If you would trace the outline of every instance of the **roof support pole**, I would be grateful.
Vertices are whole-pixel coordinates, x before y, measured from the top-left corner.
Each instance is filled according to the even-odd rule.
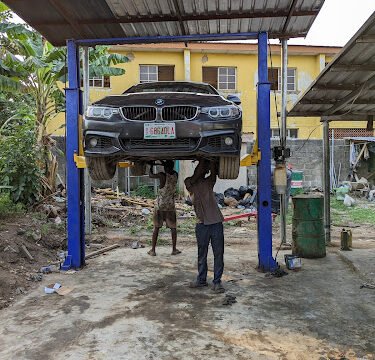
[[[326,118],[322,118],[323,124],[323,182],[324,204],[324,221],[325,241],[328,246],[331,242],[331,235],[330,231],[331,229],[330,206],[330,156],[329,133],[329,122]]]
[[[268,38],[267,33],[261,32],[258,36],[258,73],[257,96],[257,136],[258,146],[261,153],[261,158],[257,166],[257,175],[258,197],[257,201],[258,209],[257,225],[258,231],[258,267],[264,271],[271,271],[277,268],[277,264],[275,260],[272,256],[272,228],[271,205],[271,153],[270,130],[270,83],[268,80],[268,67],[267,63],[268,47]]]
[[[287,39],[282,39],[281,42],[281,107],[281,118],[280,141],[281,145],[284,149],[286,146],[287,124],[287,65],[288,67]],[[287,193],[283,193],[285,194],[280,194],[280,236],[282,245],[287,243],[286,236],[286,220],[288,201]]]
[[[84,213],[81,190],[81,186],[83,181],[82,170],[78,169],[74,161],[74,155],[79,153],[79,117],[81,105],[80,98],[79,54],[78,48],[74,40],[67,40],[68,76],[69,85],[66,91],[66,160],[67,182],[66,186],[67,194],[67,230],[68,254],[62,267],[63,271],[72,268],[79,268],[84,265],[85,254],[84,243]]]
[[[91,234],[92,230],[92,224],[91,201],[91,178],[88,171],[87,166],[84,170],[84,197],[85,219],[85,234]],[[89,47],[83,47],[83,59],[82,63],[83,67],[83,113],[85,113],[89,104]]]

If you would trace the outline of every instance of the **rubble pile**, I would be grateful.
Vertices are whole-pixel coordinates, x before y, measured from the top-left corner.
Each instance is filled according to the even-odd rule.
[[[340,186],[334,189],[335,196],[337,200],[342,201],[345,205],[349,207],[355,205],[355,197],[360,198],[364,198],[371,202],[375,202],[375,186],[370,184],[366,178],[363,177],[354,182],[350,181],[343,181]]]
[[[123,193],[108,188],[106,189],[94,189],[94,193],[92,197],[92,210],[93,224],[99,226],[108,226],[108,220],[119,222],[123,225],[130,224],[144,220],[147,217],[152,213],[155,206],[155,200],[141,197],[132,196],[128,196]],[[176,201],[176,209],[178,217],[192,217],[194,214],[191,208],[188,204],[182,204],[180,201]]]

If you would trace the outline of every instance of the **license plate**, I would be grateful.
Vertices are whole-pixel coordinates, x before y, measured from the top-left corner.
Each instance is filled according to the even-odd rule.
[[[176,134],[175,123],[160,124],[154,123],[144,123],[144,139],[174,139],[176,138]]]

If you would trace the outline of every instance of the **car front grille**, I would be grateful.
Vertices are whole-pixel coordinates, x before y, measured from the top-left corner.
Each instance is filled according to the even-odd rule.
[[[166,121],[190,120],[196,117],[198,110],[198,108],[193,106],[170,106],[162,108],[162,119]]]
[[[121,139],[121,143],[123,147],[127,150],[145,150],[152,149],[159,150],[164,150],[169,148],[175,150],[190,150],[196,148],[197,140],[190,138],[181,138],[179,139]]]
[[[150,106],[126,106],[122,108],[122,112],[124,117],[129,120],[142,121],[152,121],[156,120],[157,114],[157,110],[161,112],[160,116],[160,120],[170,121],[192,120],[197,116],[198,112],[198,107],[194,106],[170,106],[164,107],[159,110],[157,108]]]
[[[154,121],[156,118],[156,109],[155,107],[145,106],[125,106],[127,107],[122,107],[122,112],[124,117],[129,120],[148,121]]]

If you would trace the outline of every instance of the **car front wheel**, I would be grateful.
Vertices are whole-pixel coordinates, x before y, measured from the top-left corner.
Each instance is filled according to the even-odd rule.
[[[239,175],[240,163],[240,158],[237,156],[222,156],[221,158],[220,156],[219,164],[218,175],[220,179],[237,179],[238,175]]]
[[[86,157],[86,163],[90,176],[94,180],[111,180],[115,174],[116,170],[116,164],[108,158],[104,157]]]

